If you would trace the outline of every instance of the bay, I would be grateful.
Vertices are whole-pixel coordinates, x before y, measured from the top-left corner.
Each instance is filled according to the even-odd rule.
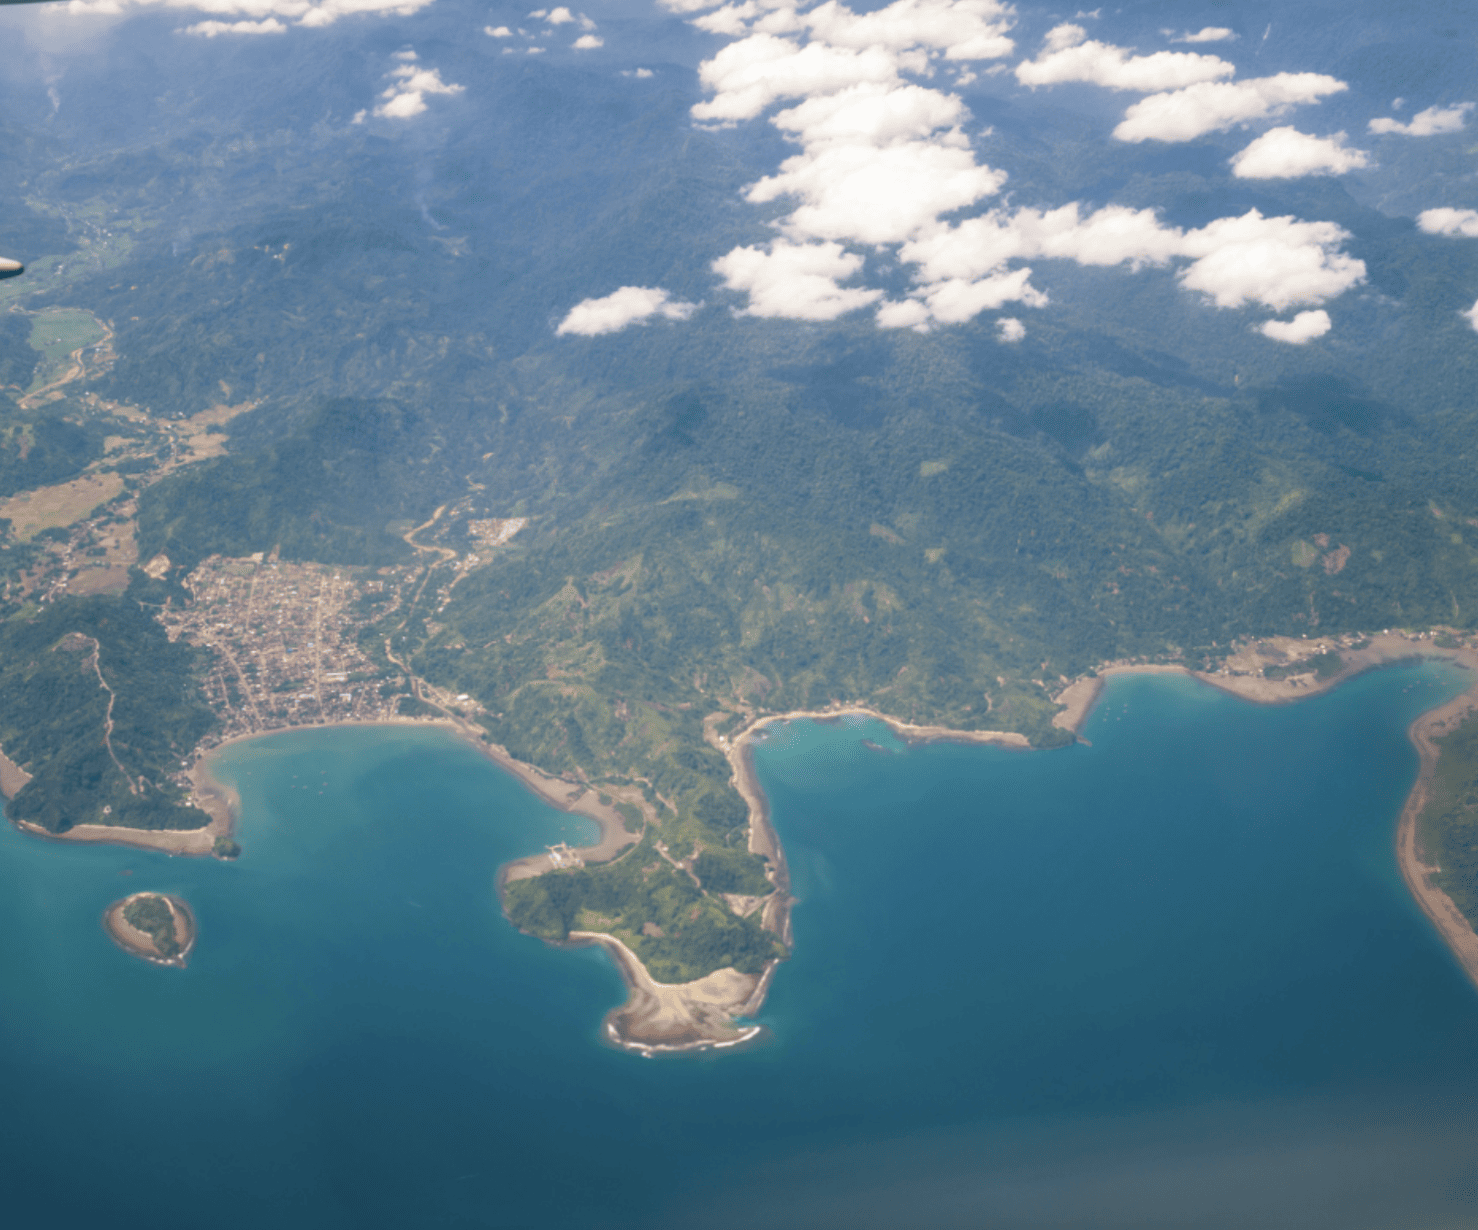
[[[0,830],[0,1091],[0,1204],[13,1224],[197,1226],[1212,1226],[1478,1226],[1478,995],[1407,894],[1393,858],[1393,825],[1417,769],[1407,723],[1465,685],[1461,671],[1433,663],[1384,669],[1298,705],[1259,709],[1181,677],[1116,677],[1074,748],[1039,754],[953,744],[904,747],[880,723],[856,719],[774,726],[755,756],[795,878],[797,948],[761,1013],[767,1039],[744,1053],[644,1061],[603,1045],[599,1020],[624,992],[600,951],[552,949],[509,928],[493,892],[500,862],[594,830],[542,804],[473,749],[432,728],[346,728],[292,732],[231,746],[219,770],[242,794],[241,859],[230,865],[106,847],[73,847]],[[195,907],[201,937],[186,971],[149,967],[113,947],[98,922],[108,902],[139,888],[178,893]]]

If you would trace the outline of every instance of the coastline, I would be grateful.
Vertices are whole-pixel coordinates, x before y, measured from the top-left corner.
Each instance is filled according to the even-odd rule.
[[[782,845],[772,825],[768,801],[758,781],[753,761],[753,743],[768,725],[798,720],[833,721],[848,715],[864,716],[885,723],[906,743],[925,743],[943,741],[995,745],[1025,750],[1031,747],[1028,738],[1015,732],[957,730],[943,726],[910,724],[863,705],[841,705],[823,710],[796,710],[756,717],[731,738],[707,732],[709,743],[724,754],[730,765],[733,785],[748,806],[750,822],[749,851],[769,859],[776,890],[765,900],[761,917],[762,927],[776,935],[788,947],[794,946],[791,913],[794,900],[790,892],[790,877]],[[779,962],[769,962],[741,1015],[751,1015],[761,1007]]]
[[[77,824],[58,834],[26,821],[13,821],[17,829],[47,840],[85,844],[109,843],[193,857],[212,856],[216,837],[233,838],[240,802],[236,791],[215,777],[211,767],[214,757],[225,748],[275,735],[339,727],[439,727],[454,733],[513,776],[540,799],[561,810],[586,816],[597,824],[602,834],[598,842],[577,852],[588,861],[606,861],[641,837],[625,831],[625,820],[614,808],[600,803],[598,793],[591,787],[557,778],[512,758],[503,747],[484,741],[480,729],[448,718],[402,718],[374,721],[350,721],[284,726],[232,736],[197,754],[186,774],[193,785],[186,802],[209,815],[210,821],[200,828],[151,830],[93,823]],[[537,855],[505,865],[513,878],[538,874],[552,865],[548,855]],[[9,775],[8,765],[25,778],[16,787],[17,791],[31,776],[8,760],[0,765],[0,772]]]
[[[753,1017],[762,1007],[781,962],[771,959],[758,976],[743,975],[731,969],[719,970],[691,983],[673,985],[656,983],[633,952],[614,937],[592,932],[570,932],[572,939],[603,945],[612,956],[628,988],[628,1002],[608,1015],[605,1027],[611,1042],[640,1053],[714,1050],[739,1045],[761,1035],[762,1026],[738,1027],[734,1019]],[[791,882],[783,846],[772,824],[768,800],[760,786],[754,764],[754,740],[768,725],[796,720],[833,721],[845,715],[861,715],[884,722],[904,741],[912,743],[947,741],[997,745],[1025,750],[1031,746],[1026,737],[1014,732],[956,730],[943,726],[910,724],[862,705],[843,705],[823,710],[797,710],[755,717],[732,738],[714,734],[710,721],[705,721],[705,738],[728,759],[732,783],[748,807],[750,852],[768,859],[773,890],[763,901],[759,924],[790,948],[794,945]]]
[[[1403,882],[1471,981],[1478,987],[1478,929],[1462,914],[1449,896],[1429,882],[1437,867],[1427,864],[1419,844],[1418,821],[1427,803],[1439,755],[1436,738],[1450,730],[1478,708],[1478,650],[1464,645],[1443,648],[1424,636],[1387,632],[1371,637],[1362,649],[1344,648],[1323,638],[1312,641],[1290,638],[1265,638],[1279,654],[1297,647],[1305,654],[1327,647],[1339,651],[1345,662],[1341,670],[1322,680],[1310,675],[1298,675],[1275,681],[1231,665],[1241,659],[1243,669],[1256,665],[1257,654],[1235,654],[1221,672],[1197,672],[1176,665],[1114,664],[1070,684],[1057,698],[1068,706],[1053,722],[1077,735],[1101,696],[1106,678],[1120,674],[1169,673],[1187,675],[1248,702],[1261,705],[1293,703],[1329,691],[1363,673],[1413,658],[1441,658],[1458,663],[1473,673],[1473,681],[1459,696],[1416,717],[1406,731],[1420,758],[1419,772],[1398,819],[1393,842]]]
[[[1416,656],[1453,659],[1475,672],[1475,683],[1457,698],[1415,719],[1408,732],[1421,757],[1421,768],[1398,825],[1395,846],[1404,882],[1473,981],[1478,985],[1478,936],[1447,895],[1427,882],[1434,869],[1423,863],[1416,830],[1438,755],[1434,737],[1478,707],[1478,651],[1465,647],[1441,648],[1424,636],[1385,632],[1354,649],[1330,640],[1270,637],[1229,657],[1219,672],[1197,672],[1178,665],[1117,662],[1070,683],[1056,698],[1064,707],[1053,723],[1077,735],[1096,704],[1109,677],[1120,674],[1170,673],[1187,675],[1254,704],[1285,704],[1321,694],[1366,671]],[[601,833],[596,843],[576,851],[586,863],[612,860],[642,836],[628,832],[616,801],[633,803],[649,821],[653,811],[636,788],[600,788],[548,774],[511,756],[505,747],[488,742],[482,728],[452,716],[286,726],[234,736],[198,754],[187,773],[193,787],[188,801],[212,817],[205,827],[192,830],[139,830],[94,824],[78,825],[64,834],[51,834],[27,822],[15,822],[25,831],[59,841],[108,842],[194,856],[211,855],[216,837],[233,835],[240,798],[210,771],[215,755],[228,746],[273,735],[334,726],[438,726],[460,737],[550,806],[594,820]],[[780,962],[772,959],[758,976],[725,969],[686,984],[659,984],[627,945],[605,933],[571,931],[568,942],[578,946],[598,944],[608,952],[627,988],[627,1001],[607,1014],[603,1033],[612,1044],[643,1055],[721,1049],[747,1043],[764,1032],[760,1025],[736,1025],[735,1018],[752,1017],[763,1005]],[[769,725],[793,720],[832,721],[851,714],[881,721],[907,744],[948,741],[1028,750],[1030,740],[1015,732],[963,730],[905,722],[863,705],[837,705],[823,710],[797,710],[754,717],[733,737],[716,735],[705,721],[706,739],[726,757],[749,816],[749,850],[768,859],[774,889],[763,901],[760,918],[763,928],[793,947],[791,883],[785,855],[754,767],[754,743]],[[1321,680],[1311,671],[1270,680],[1263,675],[1263,661],[1297,661],[1325,648],[1338,650],[1345,662],[1339,671]],[[538,854],[504,863],[497,871],[497,886],[554,869],[549,854]],[[25,771],[5,760],[8,784]]]
[[[1259,642],[1267,651],[1248,647],[1228,657],[1221,671],[1204,672],[1173,664],[1111,663],[1099,667],[1094,675],[1079,677],[1056,695],[1056,702],[1067,707],[1053,718],[1053,724],[1077,735],[1095,705],[1108,677],[1126,674],[1176,674],[1188,676],[1254,704],[1288,704],[1327,692],[1362,673],[1414,657],[1446,657],[1478,669],[1478,654],[1464,647],[1442,648],[1423,636],[1384,631],[1367,638],[1364,646],[1355,650],[1332,638],[1266,637]],[[1261,672],[1266,666],[1279,664],[1290,655],[1306,656],[1326,650],[1340,653],[1345,662],[1340,670],[1321,680],[1311,671],[1293,674],[1281,679],[1268,679]]]
[[[195,788],[189,801],[224,822],[223,835],[232,837],[240,803],[237,793],[214,776],[210,763],[226,747],[281,734],[333,728],[373,727],[439,728],[448,731],[511,775],[539,799],[564,812],[581,815],[597,824],[601,836],[595,844],[575,850],[587,862],[605,862],[642,837],[625,830],[626,819],[614,808],[615,800],[628,801],[620,788],[602,790],[551,775],[512,757],[503,746],[488,742],[481,727],[449,717],[397,717],[379,720],[355,720],[277,727],[230,737],[198,756],[189,773]],[[546,853],[506,862],[499,870],[499,882],[540,874],[554,866]],[[637,806],[647,815],[645,800],[635,791]],[[614,799],[611,805],[600,803],[601,792]]]
[[[1417,749],[1421,760],[1418,776],[1402,810],[1396,833],[1396,848],[1401,875],[1416,902],[1429,919],[1477,989],[1478,985],[1478,932],[1447,894],[1430,883],[1430,876],[1441,869],[1427,863],[1419,844],[1418,821],[1428,802],[1440,751],[1435,740],[1456,727],[1478,707],[1478,677],[1473,684],[1456,698],[1417,717],[1408,728],[1408,736]],[[1463,663],[1478,674],[1478,655],[1469,650]]]
[[[64,832],[54,833],[29,821],[13,820],[16,828],[32,836],[63,843],[92,844],[115,844],[133,848],[156,850],[172,855],[203,857],[213,855],[217,837],[230,837],[234,829],[237,800],[235,792],[213,777],[207,763],[215,748],[196,757],[187,774],[192,784],[192,791],[186,801],[211,816],[209,822],[201,828],[151,830],[93,823],[75,825]]]
[[[943,726],[910,724],[863,705],[842,705],[824,710],[798,710],[761,716],[752,720],[734,737],[711,736],[709,741],[729,759],[734,785],[749,807],[750,825],[749,851],[770,859],[776,889],[764,902],[761,924],[789,947],[794,946],[791,913],[795,899],[791,896],[789,874],[782,845],[772,825],[768,801],[758,781],[753,760],[753,740],[769,725],[797,720],[834,721],[844,716],[864,716],[885,723],[905,743],[955,742],[999,746],[1028,751],[1030,740],[1017,732],[957,730]],[[752,1015],[762,1004],[780,962],[769,962],[741,1015]]]
[[[570,931],[566,943],[578,947],[597,945],[607,951],[627,990],[627,1001],[608,1012],[602,1027],[603,1038],[616,1047],[646,1056],[723,1050],[746,1044],[765,1033],[762,1025],[736,1025],[736,1018],[751,1017],[761,1009],[781,961],[769,960],[759,975],[745,975],[729,967],[684,984],[657,983],[636,954],[618,938],[602,932]],[[747,805],[749,821],[749,850],[768,859],[773,890],[763,900],[759,925],[790,947],[792,942],[790,878],[783,847],[771,823],[768,802],[754,773],[751,736],[767,723],[797,717],[835,718],[836,711],[771,715],[753,721],[731,740],[713,733],[710,720],[705,722],[705,738],[729,760],[733,784]],[[493,758],[547,799],[538,771],[512,760],[501,747]],[[521,874],[539,874],[548,867],[547,855],[506,864],[499,872],[499,886]],[[944,728],[912,728],[933,737],[945,737]],[[523,869],[542,860],[544,867],[529,871]]]

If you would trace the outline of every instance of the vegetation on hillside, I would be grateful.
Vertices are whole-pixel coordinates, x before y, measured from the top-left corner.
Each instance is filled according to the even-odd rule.
[[[197,828],[210,818],[184,802],[186,790],[174,780],[184,759],[213,726],[213,717],[195,685],[194,650],[182,643],[171,644],[149,611],[127,598],[93,597],[60,601],[0,623],[0,744],[8,757],[32,772],[32,779],[6,806],[6,815],[58,834],[80,823],[107,823],[147,829]],[[99,670],[114,696],[111,736],[107,732],[109,694],[99,681]]]
[[[787,954],[783,944],[760,928],[756,914],[739,918],[658,852],[650,835],[611,864],[599,868],[556,871],[506,884],[503,899],[511,920],[523,930],[551,941],[565,940],[571,930],[595,930],[616,936],[634,950],[656,981],[673,983],[690,981],[715,969],[731,967],[748,974],[759,974],[768,961]],[[715,892],[735,890],[707,885]]]

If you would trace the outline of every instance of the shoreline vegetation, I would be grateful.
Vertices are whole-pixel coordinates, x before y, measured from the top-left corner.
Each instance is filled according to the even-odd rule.
[[[1455,699],[1416,718],[1408,732],[1422,759],[1419,775],[1400,817],[1395,842],[1401,874],[1409,889],[1472,980],[1478,985],[1478,934],[1449,897],[1429,881],[1438,869],[1425,863],[1417,829],[1440,751],[1435,740],[1478,710],[1478,652],[1462,644],[1437,644],[1429,634],[1387,631],[1356,641],[1273,637],[1243,646],[1215,671],[1196,671],[1174,664],[1116,661],[1070,683],[1057,694],[1056,726],[1077,736],[1112,675],[1167,673],[1186,675],[1255,704],[1288,704],[1331,690],[1359,674],[1417,656],[1455,660],[1475,673],[1474,683]],[[730,1048],[762,1035],[763,1026],[743,1023],[762,1007],[780,960],[770,960],[759,975],[724,968],[686,983],[659,983],[630,948],[613,934],[571,929],[566,945],[603,947],[621,974],[629,996],[604,1019],[603,1036],[614,1045],[643,1055]],[[866,706],[839,705],[756,716],[729,738],[705,725],[708,742],[725,756],[749,815],[749,851],[768,860],[773,889],[767,896],[729,900],[736,913],[761,909],[760,925],[790,948],[793,943],[789,870],[752,762],[754,742],[768,726],[795,720],[834,721],[849,715],[883,721],[904,743],[959,742],[1028,750],[1030,740],[1016,732],[963,730],[904,722]],[[513,757],[472,723],[445,716],[362,722],[327,722],[320,726],[438,726],[456,734],[550,805],[596,822],[601,835],[595,844],[572,851],[585,863],[607,863],[642,840],[646,830],[632,834],[617,804],[635,805],[647,822],[655,816],[639,790],[602,789],[546,773]],[[53,840],[116,843],[196,856],[220,853],[219,841],[231,842],[240,798],[211,773],[211,761],[221,749],[240,742],[313,727],[299,725],[237,736],[198,754],[189,774],[193,787],[189,802],[212,816],[209,825],[197,830],[131,830],[89,823],[55,835],[20,821],[18,827]],[[560,865],[546,852],[513,860],[498,869],[498,894],[512,881],[538,876]],[[0,780],[8,796],[25,783],[24,769],[0,758]],[[1302,669],[1313,658],[1337,653],[1337,669]]]
[[[113,903],[104,911],[102,921],[106,933],[125,952],[153,964],[185,969],[199,931],[192,911],[184,900],[176,896],[150,892],[138,892]]]

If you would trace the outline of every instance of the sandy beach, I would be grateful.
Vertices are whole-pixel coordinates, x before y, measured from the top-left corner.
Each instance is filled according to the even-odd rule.
[[[733,783],[748,807],[750,828],[748,850],[769,860],[771,880],[776,887],[761,905],[761,925],[789,947],[792,943],[790,878],[783,848],[771,824],[768,802],[758,784],[753,767],[753,753],[745,730],[737,739],[719,745],[729,761],[733,772]],[[756,1012],[762,1003],[777,963],[771,962],[751,997],[746,1013]]]
[[[1429,637],[1399,632],[1382,632],[1369,637],[1361,648],[1351,648],[1335,638],[1266,637],[1229,656],[1220,671],[1199,672],[1174,664],[1109,663],[1099,667],[1094,675],[1080,677],[1055,696],[1064,709],[1054,717],[1054,725],[1077,734],[1091,712],[1107,678],[1115,675],[1164,673],[1186,675],[1256,704],[1287,704],[1323,693],[1366,671],[1415,657],[1444,657],[1478,668],[1478,653],[1466,648],[1439,648]],[[1339,653],[1344,662],[1340,670],[1320,680],[1312,668],[1273,680],[1262,673],[1269,667],[1288,668],[1313,655],[1326,651]]]
[[[208,856],[213,852],[214,835],[209,828],[186,830],[149,830],[97,824],[76,825],[62,833],[52,833],[37,825],[18,820],[15,825],[26,833],[52,841],[86,844],[110,843],[136,848],[158,850],[177,855]]]
[[[629,993],[626,1002],[606,1015],[605,1035],[613,1044],[638,1053],[687,1052],[729,1047],[751,1040],[762,1032],[761,1026],[736,1026],[734,1016],[747,1015],[763,977],[742,974],[732,969],[721,969],[686,984],[663,984],[655,981],[634,953],[618,939],[605,933],[570,931],[570,942],[577,945],[598,944],[606,950],[619,970]]]
[[[844,704],[821,710],[799,710],[761,716],[753,720],[732,740],[722,741],[715,745],[726,751],[726,743],[738,744],[752,737],[768,725],[796,720],[827,722],[850,716],[861,716],[877,720],[887,725],[906,743],[923,743],[941,741],[987,744],[1026,749],[1031,746],[1027,737],[1016,732],[961,730],[938,725],[920,725],[907,722],[863,705]]]

